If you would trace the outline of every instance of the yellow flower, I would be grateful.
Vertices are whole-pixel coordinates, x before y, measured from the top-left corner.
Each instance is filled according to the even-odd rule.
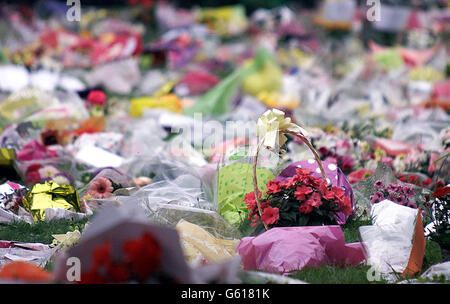
[[[275,109],[266,111],[258,120],[257,125],[257,134],[261,141],[263,139],[263,145],[269,149],[273,149],[278,143],[278,147],[282,147],[285,143],[287,139],[283,132],[288,131],[295,132],[299,132],[306,136],[308,132],[296,124],[292,123],[290,118],[285,118],[285,112]]]
[[[386,151],[383,151],[385,150],[378,148],[380,147],[377,147],[374,154],[375,154],[375,159],[376,161],[380,161],[382,157],[387,156]]]
[[[79,230],[74,230],[76,231],[70,231],[65,234],[56,234],[51,236],[55,239],[54,240],[53,244],[57,245],[55,244],[61,243],[63,247],[70,247],[77,243],[81,236],[81,234]]]

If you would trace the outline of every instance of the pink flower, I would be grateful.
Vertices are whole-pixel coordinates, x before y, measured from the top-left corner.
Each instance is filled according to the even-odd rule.
[[[428,169],[428,173],[433,173],[436,169],[435,161],[439,158],[439,155],[434,153],[431,153],[430,155],[430,159]]]
[[[383,200],[384,200],[384,195],[381,191],[377,191],[373,196],[370,196],[371,202],[372,204],[377,203]]]
[[[266,208],[265,208],[262,214],[261,218],[266,225],[270,225],[276,222],[277,219],[278,221],[279,215],[279,210],[278,208],[268,207]]]
[[[374,183],[374,187],[377,189],[381,189],[385,187],[383,186],[385,186],[383,181],[382,180],[378,180]]]
[[[105,93],[99,90],[93,90],[91,91],[90,91],[87,97],[87,99],[91,104],[103,106],[104,105],[106,100],[106,96]]]
[[[98,178],[94,180],[91,184],[88,192],[92,197],[97,198],[106,198],[111,196],[114,189],[110,180],[106,178],[102,177],[98,177]]]
[[[369,177],[374,174],[373,170],[361,169],[350,173],[347,177],[349,182],[352,183],[356,183],[365,179]]]

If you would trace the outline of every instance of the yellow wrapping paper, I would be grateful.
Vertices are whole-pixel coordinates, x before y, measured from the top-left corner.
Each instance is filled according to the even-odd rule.
[[[60,208],[76,212],[81,212],[78,194],[76,190],[71,185],[60,185],[52,181],[48,182],[35,184],[25,197],[23,200],[23,204],[26,210],[30,212],[34,221],[45,220],[45,209],[50,208]]]
[[[144,109],[151,108],[163,108],[176,113],[182,113],[182,104],[180,99],[176,95],[172,94],[166,94],[166,95],[147,97],[140,97],[131,99],[130,109],[129,112],[131,116],[136,117],[141,117]]]
[[[14,149],[0,148],[0,166],[12,166],[16,158],[16,154]]]
[[[61,247],[70,247],[76,244],[79,240],[81,236],[81,234],[79,230],[74,230],[76,231],[70,231],[65,234],[55,234],[51,236],[54,238],[53,244],[56,245],[61,244]]]
[[[235,250],[240,240],[228,240],[216,238],[208,232],[199,226],[183,220],[175,226],[178,232],[181,240],[184,253],[187,260],[190,261],[196,260],[204,256],[209,262],[216,263],[227,260],[236,256]]]

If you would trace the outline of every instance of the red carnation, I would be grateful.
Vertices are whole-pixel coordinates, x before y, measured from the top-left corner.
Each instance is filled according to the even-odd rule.
[[[409,177],[408,175],[408,182],[413,184],[417,182],[419,179],[418,177],[414,175],[410,175]]]
[[[40,182],[41,178],[39,172],[37,171],[31,171],[26,174],[26,183],[30,185],[33,184]]]
[[[144,233],[140,239],[127,241],[123,247],[125,254],[127,263],[130,263],[132,269],[139,279],[143,281],[147,279],[153,271],[157,269],[160,265],[161,261],[161,256],[162,252],[159,244],[152,235],[148,233]]]
[[[87,99],[91,104],[103,106],[104,105],[106,100],[106,96],[104,92],[99,90],[93,90],[91,91],[90,91],[87,97]]]
[[[432,195],[433,197],[440,198],[445,196],[449,194],[450,192],[450,186],[446,186],[444,187],[438,187]]]
[[[422,184],[425,186],[429,186],[430,185],[432,181],[431,178],[428,178],[424,180],[423,179]]]
[[[116,283],[122,283],[127,282],[130,273],[126,266],[124,265],[114,263],[110,263],[107,267],[107,271],[108,277],[111,280]]]
[[[102,245],[96,248],[93,252],[93,262],[94,266],[105,265],[109,264],[111,255],[111,241],[109,240]]]

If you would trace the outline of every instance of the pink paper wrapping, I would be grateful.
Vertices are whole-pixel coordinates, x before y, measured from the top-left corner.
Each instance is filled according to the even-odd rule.
[[[22,150],[17,153],[17,157],[19,161],[23,161],[38,160],[56,157],[58,156],[56,152],[53,151],[48,149],[37,141],[33,140],[28,143],[28,144],[24,146]]]
[[[394,156],[396,156],[402,154],[407,154],[412,151],[412,147],[410,144],[389,139],[385,138],[376,138],[375,148],[376,147],[378,147],[384,150],[388,154]]]
[[[356,265],[364,260],[363,248],[359,242],[346,244],[342,230],[337,224],[332,226],[313,226],[273,228],[255,237],[246,237],[242,239],[236,250],[241,257],[244,269],[249,270],[257,270],[275,273],[285,274],[298,271],[305,267],[319,267],[325,264]]]

